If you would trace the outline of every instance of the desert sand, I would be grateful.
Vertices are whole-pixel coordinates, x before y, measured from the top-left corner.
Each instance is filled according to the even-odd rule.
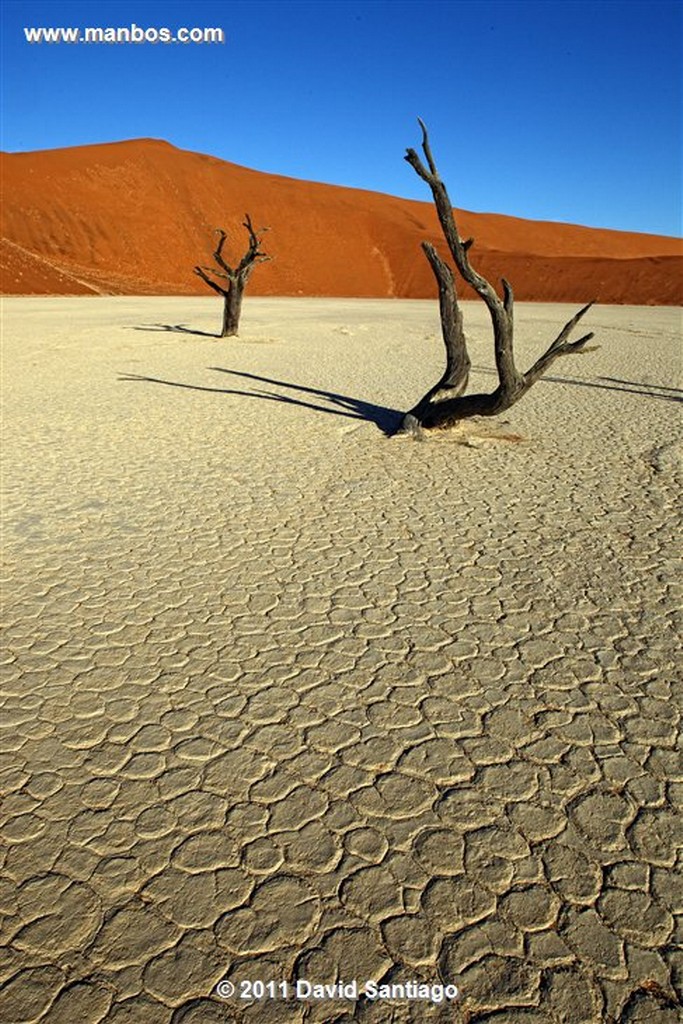
[[[255,227],[269,226],[264,244],[273,261],[259,268],[249,285],[252,295],[432,298],[435,284],[419,245],[425,239],[442,248],[442,236],[426,185],[423,203],[379,193],[299,180],[253,170],[203,154],[182,150],[160,140],[141,139],[102,145],[0,155],[3,198],[0,227],[1,289],[6,294],[207,294],[206,286],[192,273],[194,265],[211,261],[215,228],[224,227],[230,236],[226,252],[236,262],[246,249],[245,212],[250,213]],[[513,282],[517,300],[683,305],[683,242],[676,238],[537,221],[460,210],[457,216],[462,238],[475,237],[472,260],[477,270],[493,281],[503,276]],[[457,203],[457,181],[446,180],[453,202]],[[405,164],[406,185],[415,173]]]
[[[680,311],[672,308],[596,307],[585,321],[600,349],[559,363],[495,428],[509,440],[485,438],[485,428],[416,442],[386,435],[436,377],[442,358],[435,302],[246,298],[241,338],[218,341],[219,303],[209,298],[91,298],[5,299],[4,601],[7,645],[0,720],[2,804],[0,1019],[6,1024],[226,1024],[487,1022],[548,1024],[629,1021],[674,1024],[683,968],[675,913],[680,912],[681,766],[677,753],[680,700]],[[461,989],[456,1001],[293,998],[295,982],[437,982]],[[517,310],[517,357],[524,368],[545,348],[574,307],[520,304]],[[493,387],[493,356],[484,308],[465,303],[476,387]],[[256,981],[290,984],[290,999],[242,1000],[240,985]],[[215,993],[221,979],[239,987],[232,999]]]

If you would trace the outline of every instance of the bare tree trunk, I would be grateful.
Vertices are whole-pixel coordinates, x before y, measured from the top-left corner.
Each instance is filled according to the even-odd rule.
[[[441,322],[447,360],[446,370],[443,376],[404,417],[399,431],[419,436],[424,429],[446,429],[463,419],[478,415],[491,416],[504,412],[520,399],[558,357],[580,351],[593,336],[591,332],[571,344],[568,340],[570,333],[592,304],[586,305],[569,321],[546,351],[526,373],[518,372],[513,353],[513,292],[509,283],[502,278],[503,296],[502,300],[488,281],[476,272],[470,263],[468,254],[474,239],[462,240],[459,235],[451,202],[434,162],[425,125],[419,120],[422,131],[422,147],[427,167],[414,149],[407,149],[406,159],[431,189],[441,228],[459,274],[485,302],[491,318],[494,336],[494,351],[499,383],[494,393],[465,395],[470,363],[452,271],[431,245],[423,242],[423,249],[430,263],[438,284]]]
[[[467,387],[471,363],[469,358],[461,313],[457,300],[453,275],[450,268],[440,257],[433,246],[428,243],[423,243],[422,247],[434,272],[438,287],[442,335],[446,351],[447,362],[445,372],[439,381],[407,415],[419,421],[427,414],[430,406],[462,395]]]
[[[213,255],[215,261],[220,269],[199,266],[195,266],[195,272],[209,287],[224,298],[221,337],[237,336],[238,332],[244,292],[247,283],[256,264],[267,261],[272,258],[260,250],[261,237],[267,228],[261,229],[260,236],[254,230],[248,213],[243,224],[249,234],[249,248],[236,267],[228,266],[223,256],[223,249],[227,236],[225,230],[217,229],[219,239]],[[220,279],[224,284],[212,279],[209,275]]]
[[[238,336],[238,331],[241,312],[244,289],[244,283],[237,280],[231,281],[228,289],[224,296],[223,320],[222,322],[221,337]]]

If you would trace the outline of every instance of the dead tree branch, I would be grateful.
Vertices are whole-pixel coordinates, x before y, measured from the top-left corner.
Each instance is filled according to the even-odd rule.
[[[417,434],[423,429],[446,428],[464,418],[476,415],[492,416],[504,411],[520,399],[558,357],[580,351],[594,335],[589,333],[573,343],[568,341],[570,333],[592,304],[585,306],[568,322],[548,349],[525,374],[516,368],[513,351],[514,321],[514,296],[510,283],[502,277],[502,299],[490,283],[471,266],[469,255],[474,239],[461,240],[451,201],[437,170],[424,121],[418,119],[422,133],[422,149],[426,164],[414,149],[408,148],[405,159],[430,188],[445,241],[461,278],[474,289],[486,305],[492,322],[495,360],[499,383],[492,394],[465,395],[470,364],[452,272],[429,244],[423,242],[423,248],[437,280],[443,336],[448,364],[444,376],[404,418],[401,431]]]
[[[268,261],[272,258],[260,249],[262,236],[268,229],[263,227],[258,234],[254,229],[250,217],[247,213],[243,225],[247,230],[249,238],[249,247],[235,268],[227,263],[223,255],[227,234],[223,229],[217,229],[218,240],[213,255],[214,261],[220,269],[197,265],[193,270],[209,287],[224,298],[223,320],[221,337],[237,335],[244,290],[256,264]],[[227,281],[226,285],[219,283],[216,279]]]

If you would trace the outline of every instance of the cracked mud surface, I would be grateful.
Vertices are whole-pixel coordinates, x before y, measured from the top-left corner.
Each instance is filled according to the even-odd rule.
[[[680,571],[680,382],[677,365],[679,310],[599,307],[589,315],[600,351],[558,364],[507,417],[518,442],[442,436],[421,444],[382,435],[441,372],[436,303],[248,299],[238,342],[153,328],[163,322],[214,331],[219,307],[201,299],[7,300],[5,341],[4,658],[0,723],[0,920],[0,1021],[60,1024],[264,1024],[483,1021],[499,1024],[675,1024],[681,980]],[[367,979],[457,984],[458,1002],[219,1000],[218,981],[299,979],[320,983]],[[527,366],[567,319],[568,308],[519,305],[518,362]],[[491,388],[492,351],[483,309],[465,304],[476,387]]]

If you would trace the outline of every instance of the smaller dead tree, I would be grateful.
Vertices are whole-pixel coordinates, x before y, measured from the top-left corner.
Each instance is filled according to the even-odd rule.
[[[250,215],[246,214],[243,226],[247,229],[249,237],[249,246],[238,265],[234,267],[228,265],[223,256],[223,250],[228,234],[222,229],[217,229],[218,241],[213,256],[217,268],[196,265],[194,272],[204,280],[207,285],[224,298],[223,319],[220,337],[236,336],[238,332],[244,290],[256,264],[268,261],[272,258],[260,250],[260,246],[263,234],[269,229],[263,227],[258,235],[251,224]]]
[[[446,369],[442,377],[404,417],[399,431],[420,437],[424,429],[447,429],[464,419],[476,416],[493,416],[505,411],[520,399],[558,357],[579,352],[593,336],[591,332],[573,342],[568,341],[571,331],[594,303],[583,306],[564,327],[543,355],[524,374],[516,368],[513,352],[513,291],[508,281],[502,278],[502,300],[488,281],[474,270],[468,257],[474,239],[461,240],[455,221],[452,204],[435,165],[425,124],[418,118],[422,133],[422,146],[426,165],[414,149],[408,149],[405,159],[430,187],[444,237],[458,272],[483,300],[488,308],[493,327],[495,360],[499,383],[493,393],[465,395],[471,365],[452,272],[430,243],[424,242],[422,246],[436,279],[438,287],[443,341],[446,349]]]

